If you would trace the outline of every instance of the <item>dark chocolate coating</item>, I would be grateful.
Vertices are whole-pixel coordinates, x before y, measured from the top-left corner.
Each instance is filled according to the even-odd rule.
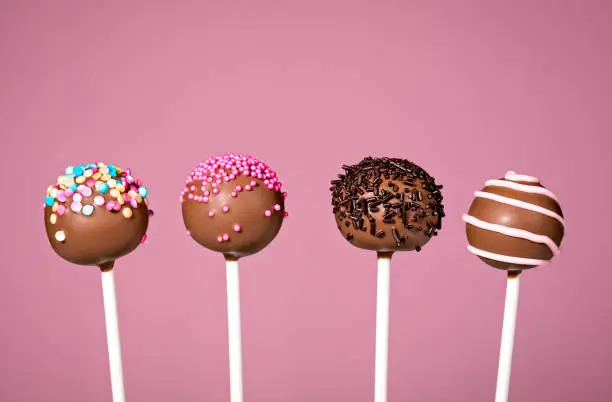
[[[488,223],[500,225],[516,229],[521,229],[534,234],[547,236],[558,246],[560,246],[564,235],[564,227],[558,220],[542,213],[485,198],[477,197],[472,203],[467,214]],[[546,244],[538,243],[522,238],[507,235],[477,227],[471,224],[466,223],[466,232],[468,243],[475,248],[500,255],[541,260],[550,260],[554,256],[551,250]],[[482,191],[521,201],[547,209],[563,217],[561,207],[554,199],[542,194],[535,194],[499,186],[486,186]],[[485,263],[495,268],[504,270],[517,271],[533,268],[538,266],[505,262],[478,256]],[[523,185],[543,187],[540,183],[513,181]]]
[[[355,166],[342,166],[347,173],[339,175],[337,180],[332,180],[332,204],[337,226],[343,237],[356,247],[381,252],[386,252],[420,250],[441,228],[441,222],[444,212],[442,202],[441,185],[437,185],[434,178],[421,168],[408,160],[393,158],[377,158],[367,157]]]
[[[129,218],[125,218],[120,211],[114,212],[107,211],[104,206],[96,206],[92,215],[86,216],[81,213],[75,213],[68,207],[66,213],[62,216],[58,216],[55,224],[50,223],[51,207],[46,207],[44,213],[45,227],[50,244],[56,253],[64,259],[77,265],[101,266],[106,265],[134,250],[140,243],[148,227],[149,218],[148,207],[144,202],[138,204],[138,208],[132,208],[133,215]],[[94,190],[90,197],[83,197],[83,203],[93,204],[93,197],[103,195]],[[55,233],[60,230],[64,231],[66,239],[62,242],[55,240]],[[104,197],[106,201],[113,199],[107,193]]]
[[[182,213],[185,226],[194,240],[201,245],[211,250],[222,253],[228,259],[236,259],[257,253],[262,250],[276,237],[283,223],[285,210],[283,192],[268,189],[264,185],[262,180],[244,176],[240,176],[230,182],[219,185],[219,193],[211,196],[207,203],[197,201],[185,198],[182,204]],[[259,184],[249,191],[243,190],[235,198],[230,195],[237,185],[244,187],[253,180]],[[196,181],[187,184],[187,188],[194,184],[198,188],[192,194],[203,196],[201,188],[202,182]],[[229,235],[229,241],[218,242],[218,236]],[[225,213],[221,210],[224,205],[230,206],[229,212]],[[273,210],[273,205],[281,205],[281,210],[277,211]],[[240,225],[240,232],[234,232],[234,225]],[[212,186],[208,182],[206,189],[212,192]],[[271,211],[271,216],[265,216],[265,210]],[[212,217],[208,216],[211,210],[216,214]]]

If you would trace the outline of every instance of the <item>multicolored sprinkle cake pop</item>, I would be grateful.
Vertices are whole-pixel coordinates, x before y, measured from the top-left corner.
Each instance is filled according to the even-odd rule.
[[[64,175],[58,177],[57,183],[48,187],[45,199],[44,212],[45,226],[49,241],[52,247],[59,256],[75,264],[101,266],[112,263],[116,259],[129,253],[145,240],[149,217],[152,212],[148,210],[146,198],[148,194],[147,188],[143,186],[140,180],[132,176],[130,169],[124,170],[111,164],[97,163],[88,163],[67,168]]]
[[[282,185],[274,171],[266,164],[250,156],[232,153],[211,158],[199,164],[186,178],[185,187],[180,195],[183,217],[187,232],[196,242],[211,250],[223,253],[226,257],[239,258],[253,254],[265,248],[277,235],[286,216],[284,201],[286,194],[281,191]]]

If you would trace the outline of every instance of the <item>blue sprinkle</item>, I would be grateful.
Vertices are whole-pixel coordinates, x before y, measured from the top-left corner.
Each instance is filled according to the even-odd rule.
[[[76,176],[80,176],[83,175],[84,171],[84,169],[80,166],[73,168],[73,172]]]
[[[88,205],[83,206],[82,211],[83,214],[87,216],[91,215],[93,213],[94,209],[95,208],[91,205],[87,204]]]
[[[75,183],[74,183],[70,185],[69,188],[71,191],[76,192],[78,188],[78,185]]]
[[[89,163],[87,166],[88,169],[92,169],[97,167],[97,165],[92,163]]]
[[[100,182],[98,189],[99,192],[103,194],[105,194],[109,189],[108,184],[103,182]]]
[[[138,192],[141,197],[144,198],[148,195],[148,190],[143,186],[142,186],[138,188]]]
[[[54,205],[55,201],[55,198],[51,196],[46,196],[45,199],[45,204],[50,207]]]

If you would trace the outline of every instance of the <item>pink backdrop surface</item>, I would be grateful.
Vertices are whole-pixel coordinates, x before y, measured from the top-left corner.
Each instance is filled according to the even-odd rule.
[[[229,401],[224,267],[221,257],[205,250],[185,236],[177,200],[185,175],[203,158],[229,151],[250,153],[275,167],[287,189],[289,217],[277,239],[263,252],[242,261],[245,400],[251,402],[363,402],[372,401],[376,273],[374,253],[354,249],[336,232],[327,189],[343,163],[356,163],[365,155],[401,156],[417,162],[443,183],[447,214],[440,235],[419,254],[396,254],[392,266],[389,401],[493,401],[506,276],[484,265],[467,251],[461,215],[485,180],[503,175],[507,169],[538,176],[562,201],[568,227],[562,254],[551,266],[526,273],[522,281],[511,391],[513,402],[611,401],[612,273],[608,264],[611,186],[612,41],[610,1],[393,1],[91,2],[1,1],[0,11],[0,167],[3,172],[0,301],[0,401],[111,401],[100,277],[95,269],[73,266],[54,255],[44,235],[41,207],[45,190],[68,164],[100,160],[132,168],[148,186],[154,211],[147,243],[117,263],[116,276],[128,401]]]

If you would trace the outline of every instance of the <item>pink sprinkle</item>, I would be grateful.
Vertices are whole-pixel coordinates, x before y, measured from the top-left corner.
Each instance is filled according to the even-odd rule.
[[[194,195],[191,193],[188,194],[188,199],[192,200],[194,199]]]
[[[139,208],[138,207],[138,203],[136,199],[131,199],[130,201],[130,205],[135,209]]]
[[[194,185],[193,184],[190,188],[191,191],[196,191],[196,186]]]
[[[141,244],[145,243],[145,240],[146,242],[148,236],[147,236],[146,232],[142,237],[140,243]]]
[[[257,182],[254,180],[252,181],[251,181],[250,185],[253,187],[257,186]]]
[[[64,215],[66,211],[66,207],[63,205],[59,205],[57,209],[57,213],[59,216],[63,216]]]
[[[241,231],[241,227],[237,224],[235,225],[234,225],[233,229],[235,232],[239,232]]]
[[[274,210],[276,211],[280,211],[281,210],[281,206],[279,204],[275,204],[274,206]]]
[[[231,195],[233,198],[237,197],[237,193],[235,191],[231,193]]]
[[[267,187],[269,188],[267,189],[273,190],[274,189],[274,185],[273,184],[269,184]]]
[[[206,190],[204,192],[204,196],[207,197],[209,197],[210,196],[210,192]]]
[[[228,234],[224,234],[222,239],[225,241],[228,241],[229,240],[229,236]]]
[[[208,197],[203,197],[202,200],[203,203],[208,203],[209,199]]]
[[[73,202],[78,203],[80,203],[82,200],[82,195],[78,193],[75,193],[73,196]]]
[[[83,205],[79,202],[73,202],[71,205],[71,210],[74,212],[80,212],[82,209]]]
[[[217,236],[217,241],[220,243],[224,242],[223,241],[223,239],[220,235],[218,238]]]
[[[229,207],[228,205],[224,205],[222,208],[223,212],[227,213],[228,211],[229,213]]]
[[[86,181],[86,185],[89,187],[93,187],[95,185],[96,181],[97,180],[90,179]]]
[[[59,191],[56,197],[59,202],[66,202],[67,200],[67,198],[64,192],[65,191]]]
[[[287,198],[287,192],[283,192],[283,194],[282,192],[283,198]]]
[[[266,210],[264,213],[265,216],[270,217],[272,214],[270,210]]]
[[[121,205],[117,202],[115,201],[114,205],[113,206],[113,210],[115,211],[119,211],[121,209]]]
[[[124,193],[123,196],[123,197],[126,202],[130,202],[131,198],[128,193]]]
[[[74,191],[73,191],[69,189],[64,191],[64,195],[67,197],[70,197],[74,195]]]
[[[191,234],[189,230],[186,230],[186,234],[187,236],[191,236]]]
[[[94,204],[98,206],[100,206],[104,205],[105,201],[105,200],[103,196],[97,196],[95,197],[94,198]]]
[[[114,205],[115,201],[111,200],[106,204],[106,208],[108,211],[112,211],[114,209]]]
[[[213,194],[217,194],[219,193],[219,189],[215,187],[214,189],[213,187]]]
[[[238,192],[241,192],[242,191],[242,187],[239,185],[237,185],[235,190]]]
[[[80,192],[82,196],[86,197],[90,197],[92,194],[92,189],[89,187],[83,187]]]
[[[215,216],[215,212],[212,210],[210,210],[208,214],[210,216],[208,217],[213,217]]]
[[[245,190],[250,191],[252,190],[252,188],[248,183],[245,187]]]
[[[288,217],[289,213],[288,215],[288,212],[284,212],[284,216],[285,218]]]

